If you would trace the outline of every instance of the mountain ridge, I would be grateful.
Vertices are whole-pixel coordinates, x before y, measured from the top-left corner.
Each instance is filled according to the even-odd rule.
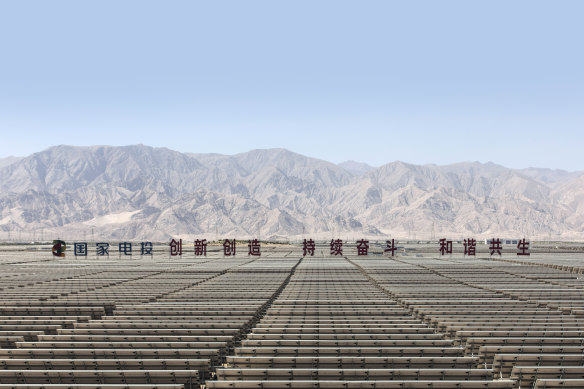
[[[308,234],[321,239],[344,235],[382,238],[387,236],[428,238],[439,233],[450,237],[471,236],[480,238],[495,234],[510,236],[555,237],[559,239],[584,239],[584,173],[540,168],[510,169],[493,163],[465,162],[447,165],[418,165],[397,161],[374,167],[356,162],[336,164],[282,149],[260,149],[232,155],[185,153],[142,145],[77,147],[60,145],[0,164],[0,239],[6,239],[9,232],[43,230],[50,234],[84,236],[97,233],[100,238],[125,239],[166,239],[172,236],[212,235],[282,239],[296,239]]]

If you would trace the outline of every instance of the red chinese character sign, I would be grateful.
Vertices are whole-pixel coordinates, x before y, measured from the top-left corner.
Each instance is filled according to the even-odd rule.
[[[173,256],[182,256],[182,239],[179,239],[178,241],[174,239],[172,239],[170,243],[170,255]]]
[[[518,250],[517,255],[520,256],[528,256],[531,254],[528,252],[529,248],[529,241],[525,241],[527,240],[524,238],[521,240],[519,240],[517,246]]]
[[[236,252],[236,241],[235,239],[231,240],[225,239],[223,245],[224,256],[235,256]]]
[[[440,248],[439,250],[441,255],[450,254],[452,254],[452,241],[450,240],[447,241],[446,239],[440,239],[439,244],[440,242]]]
[[[342,255],[342,247],[343,243],[341,239],[336,239],[338,240],[331,240],[330,245],[330,254],[333,255]]]
[[[496,253],[500,256],[501,256],[502,244],[501,240],[498,238],[496,239],[494,238],[490,240],[490,247],[489,245],[490,254],[491,256]]]
[[[202,239],[204,240],[195,240],[194,243],[194,250],[195,256],[206,256],[207,254],[207,243],[206,239]]]
[[[315,248],[315,242],[311,239],[307,241],[308,240],[304,239],[303,244],[303,256],[308,256],[306,255],[314,256]]]
[[[248,255],[255,256],[261,256],[260,248],[260,244],[258,240],[259,239],[248,240]]]
[[[357,255],[360,256],[368,256],[369,242],[368,240],[361,240],[356,242],[357,244]]]
[[[468,238],[470,239],[464,239],[464,255],[467,256],[476,256],[476,240],[472,238]]]
[[[390,240],[392,241],[387,240],[386,243],[386,247],[384,250],[385,253],[391,252],[391,254],[392,258],[395,254],[396,248],[394,239]]]

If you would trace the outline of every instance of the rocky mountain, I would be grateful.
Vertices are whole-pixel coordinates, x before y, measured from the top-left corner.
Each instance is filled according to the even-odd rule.
[[[360,176],[370,171],[375,169],[376,168],[367,164],[351,160],[349,160],[338,164],[338,165],[352,174],[356,176]]]
[[[0,161],[0,239],[51,239],[60,236],[70,239],[136,239],[165,240],[170,237],[247,238],[297,239],[305,235],[319,239],[368,237],[382,239],[386,237],[428,239],[439,236],[487,238],[492,236],[567,239],[584,239],[584,173],[532,168],[516,170],[490,163],[462,163],[444,166],[409,164],[397,161],[375,168],[363,164],[348,162],[337,165],[281,149],[257,150],[235,155],[203,154],[185,154],[167,149],[137,145],[122,147],[99,146],[89,147],[57,146],[26,157]]]
[[[551,187],[555,187],[562,184],[570,181],[577,178],[584,173],[580,171],[574,172],[569,172],[564,170],[558,169],[532,168],[520,169],[519,172],[538,181]]]
[[[0,159],[0,168],[6,166],[7,166],[21,159],[20,157],[10,156],[9,157],[1,158]]]

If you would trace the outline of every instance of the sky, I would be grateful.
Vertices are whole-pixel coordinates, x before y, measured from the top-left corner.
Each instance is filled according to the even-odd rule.
[[[283,147],[299,153],[337,163],[350,159],[377,166],[397,160],[419,164],[446,164],[465,161],[493,162],[512,168],[535,167],[584,170],[584,53],[582,49],[584,1],[447,1],[340,1],[131,1],[0,1],[0,157],[29,155],[55,145],[118,145],[143,144],[186,152],[233,154],[259,148]]]

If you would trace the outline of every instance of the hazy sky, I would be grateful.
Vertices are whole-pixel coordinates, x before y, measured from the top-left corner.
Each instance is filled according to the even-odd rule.
[[[86,145],[102,144],[123,145],[140,143],[183,151],[232,154],[256,148],[283,147],[303,154],[335,162],[351,159],[378,165],[393,161],[443,164],[462,161],[491,161],[511,167],[532,166],[584,170],[584,22],[584,1],[314,1],[44,1],[0,1],[0,157],[29,154],[59,144]]]

